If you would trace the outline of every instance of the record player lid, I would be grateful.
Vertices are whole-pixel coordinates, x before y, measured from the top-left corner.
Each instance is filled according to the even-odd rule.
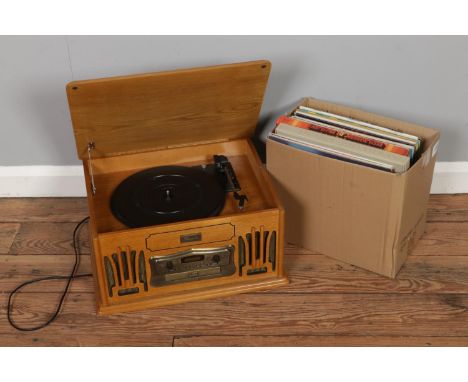
[[[71,82],[66,87],[78,154],[81,159],[86,159],[88,143],[94,142],[93,157],[113,156],[132,152],[145,151],[182,145],[241,138],[251,136],[255,130],[271,66],[270,62],[264,60],[250,62],[163,72]]]

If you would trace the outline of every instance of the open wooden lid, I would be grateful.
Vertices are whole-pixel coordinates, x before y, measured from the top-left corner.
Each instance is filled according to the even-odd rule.
[[[71,82],[67,86],[67,93],[77,148],[78,156],[82,159],[87,158],[88,143],[94,142],[93,157],[113,156],[121,154],[192,144],[249,137],[253,134],[261,107],[271,65],[267,60],[242,63],[101,79]]]

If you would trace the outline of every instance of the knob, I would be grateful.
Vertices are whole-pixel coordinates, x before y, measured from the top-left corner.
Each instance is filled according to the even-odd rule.
[[[215,255],[212,257],[212,261],[215,263],[219,263],[220,261],[221,260],[219,255]]]

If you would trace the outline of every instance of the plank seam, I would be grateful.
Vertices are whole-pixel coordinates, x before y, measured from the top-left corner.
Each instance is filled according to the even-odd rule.
[[[14,235],[13,240],[11,240],[11,244],[9,246],[7,250],[7,254],[10,254],[12,248],[15,242],[17,237],[18,237],[19,233],[21,230],[22,223],[6,223],[9,224],[19,224],[19,226]]]
[[[468,338],[468,336],[450,335],[396,335],[392,334],[378,335],[371,335],[373,334],[365,335],[348,333],[332,334],[304,334],[297,333],[293,334],[260,334],[248,335],[226,334],[218,335],[220,334],[186,334],[173,336],[175,340],[182,339],[186,339],[200,337],[220,337],[218,336],[235,338],[238,337],[296,337],[300,336],[305,337],[333,337],[337,336],[344,337],[367,337],[378,338],[382,337],[401,338]]]
[[[253,292],[250,294],[242,294],[243,296],[262,295],[273,295],[292,296],[315,295],[326,295],[330,296],[335,295],[358,296],[363,295],[367,296],[371,295],[380,296],[406,296],[410,295],[417,296],[430,296],[434,297],[439,296],[447,296],[468,297],[468,292],[442,292],[438,293],[432,292],[425,293],[425,292],[410,291],[404,292],[381,292],[377,291],[373,292],[322,292],[318,291],[314,292],[279,292],[271,290],[273,291],[261,291]],[[29,292],[25,291],[20,294],[57,294],[61,291],[53,292],[55,291],[40,291],[36,292],[32,291]],[[71,290],[68,294],[94,294],[94,291],[75,291]],[[197,302],[207,302],[220,303],[226,299],[217,299],[212,299],[200,300]],[[468,306],[460,308],[468,310]],[[9,293],[9,291],[3,291],[3,293]],[[169,305],[165,308],[171,307]],[[127,314],[133,314],[131,312]]]

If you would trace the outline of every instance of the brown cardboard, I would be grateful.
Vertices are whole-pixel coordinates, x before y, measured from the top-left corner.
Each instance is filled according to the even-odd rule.
[[[427,206],[438,144],[439,134],[436,130],[307,97],[300,104],[418,135],[424,139],[423,153],[416,163],[405,173],[395,174],[302,151],[267,139],[267,168],[272,177],[286,211],[286,240],[291,243],[335,258],[389,277],[395,277],[407,257],[424,231]]]

